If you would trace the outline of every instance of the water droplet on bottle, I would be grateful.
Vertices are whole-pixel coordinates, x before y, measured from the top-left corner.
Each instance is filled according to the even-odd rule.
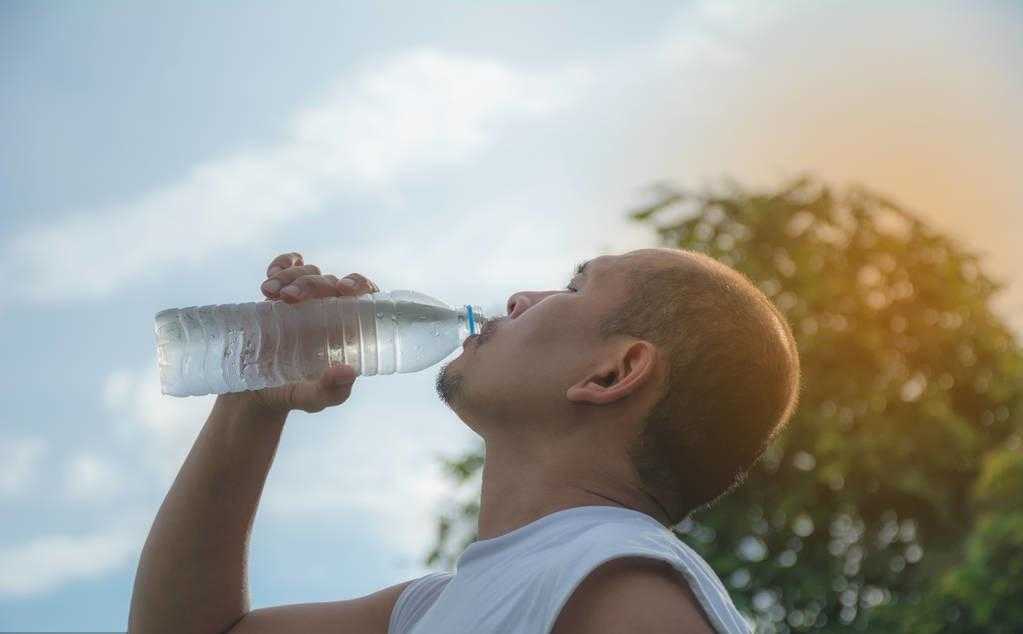
[[[383,313],[381,312],[377,312],[376,315],[377,318],[379,319],[383,318]]]

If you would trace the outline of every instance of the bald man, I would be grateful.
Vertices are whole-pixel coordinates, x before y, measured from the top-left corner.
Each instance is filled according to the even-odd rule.
[[[790,328],[773,303],[742,274],[700,253],[671,249],[645,249],[583,262],[564,289],[515,292],[507,301],[507,314],[465,341],[461,354],[441,369],[436,382],[438,396],[486,443],[477,539],[460,556],[454,571],[428,574],[355,599],[250,610],[246,581],[247,543],[261,492],[289,411],[318,412],[346,401],[355,382],[355,369],[344,365],[328,369],[317,381],[220,396],[154,521],[138,568],[129,619],[129,632],[228,632],[235,634],[282,632],[377,634],[574,634],[747,632],[751,629],[710,567],[669,529],[738,485],[797,407],[800,382],[799,358]],[[337,279],[289,252],[272,260],[262,289],[268,300],[290,302],[379,292],[375,284],[358,273]]]

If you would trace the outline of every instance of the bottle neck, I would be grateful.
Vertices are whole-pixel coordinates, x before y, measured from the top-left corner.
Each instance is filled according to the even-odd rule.
[[[480,307],[475,305],[464,305],[459,312],[459,330],[460,340],[463,340],[470,336],[480,334],[488,319],[483,313]]]

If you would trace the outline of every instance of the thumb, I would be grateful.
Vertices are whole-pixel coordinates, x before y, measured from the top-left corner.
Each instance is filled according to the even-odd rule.
[[[309,413],[317,413],[330,406],[338,405],[348,399],[356,376],[355,370],[351,366],[343,365],[326,369],[318,380],[296,384],[292,394],[293,406]]]
[[[328,367],[321,376],[320,383],[324,389],[333,389],[337,387],[348,386],[350,387],[354,382],[357,376],[354,368],[350,365],[338,365],[340,366]]]
[[[353,385],[356,379],[356,373],[353,367],[348,364],[335,367],[331,367],[324,371],[316,385],[318,394],[324,407],[342,403],[349,397]]]

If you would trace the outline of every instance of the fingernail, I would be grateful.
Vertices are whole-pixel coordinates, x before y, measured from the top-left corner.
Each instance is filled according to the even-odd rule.
[[[269,293],[275,293],[279,291],[281,287],[281,281],[273,279],[265,281],[262,285],[262,288]]]
[[[271,276],[276,274],[283,270],[280,266],[275,266],[270,269],[269,274]]]
[[[297,286],[289,284],[282,289],[281,292],[283,294],[293,298],[297,298],[301,293],[300,289]]]
[[[353,288],[355,287],[355,283],[352,279],[348,278],[344,278],[339,282],[344,286],[345,286],[349,288]]]

